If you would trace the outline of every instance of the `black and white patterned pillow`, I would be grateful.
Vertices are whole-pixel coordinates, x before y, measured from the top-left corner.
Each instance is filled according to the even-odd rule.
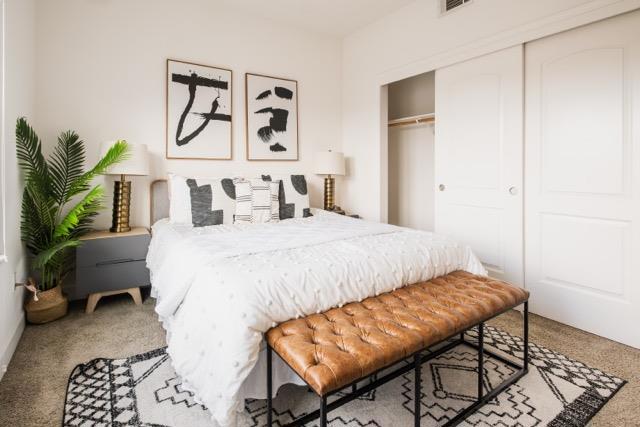
[[[236,195],[234,178],[188,178],[177,175],[169,174],[170,222],[180,224],[191,224],[196,227],[225,224],[232,224],[234,220]]]
[[[306,179],[304,175],[286,175],[280,176],[262,175],[263,181],[280,181],[279,192],[279,216],[281,220],[293,218],[304,218],[312,216],[310,209],[309,198]]]
[[[250,179],[236,182],[236,209],[234,223],[258,223],[275,222],[279,221],[279,181],[271,182],[265,181],[261,179]]]

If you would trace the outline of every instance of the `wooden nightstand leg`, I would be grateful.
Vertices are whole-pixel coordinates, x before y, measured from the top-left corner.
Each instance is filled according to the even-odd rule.
[[[126,291],[131,295],[133,299],[135,304],[138,305],[142,305],[142,301],[140,289],[139,287],[135,288],[131,288]]]
[[[140,289],[139,287],[126,289],[113,291],[108,291],[90,294],[88,297],[85,312],[88,313],[93,313],[100,299],[104,296],[108,296],[120,294],[127,293],[131,296],[134,301],[135,305],[142,305],[142,301]]]
[[[103,294],[99,293],[93,293],[88,296],[85,312],[88,314],[88,313],[92,313],[94,312],[97,305]]]

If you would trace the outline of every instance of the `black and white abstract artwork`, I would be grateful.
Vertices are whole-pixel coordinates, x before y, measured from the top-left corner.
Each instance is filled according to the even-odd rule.
[[[198,159],[232,159],[232,71],[228,70],[168,59],[167,67],[167,158]]]
[[[297,99],[297,81],[246,73],[247,160],[298,160],[298,122]]]

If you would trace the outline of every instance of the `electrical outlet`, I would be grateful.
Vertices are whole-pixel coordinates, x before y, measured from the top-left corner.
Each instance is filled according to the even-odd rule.
[[[19,284],[27,283],[26,282],[27,280],[26,265],[23,257],[22,259],[20,259],[15,268],[14,273],[14,283]]]
[[[25,282],[19,279],[19,275],[18,272],[14,272],[14,280],[15,288],[16,290],[20,289]]]

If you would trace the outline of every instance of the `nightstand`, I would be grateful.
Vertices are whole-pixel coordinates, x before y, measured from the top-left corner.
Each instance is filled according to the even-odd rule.
[[[107,231],[93,231],[81,237],[82,244],[76,249],[76,288],[80,297],[88,297],[86,308],[86,313],[93,312],[99,300],[104,296],[126,293],[130,294],[137,306],[142,303],[139,286],[146,286],[150,284],[149,272],[146,266],[146,256],[150,240],[150,232],[145,228],[133,228],[130,232],[114,233]]]

